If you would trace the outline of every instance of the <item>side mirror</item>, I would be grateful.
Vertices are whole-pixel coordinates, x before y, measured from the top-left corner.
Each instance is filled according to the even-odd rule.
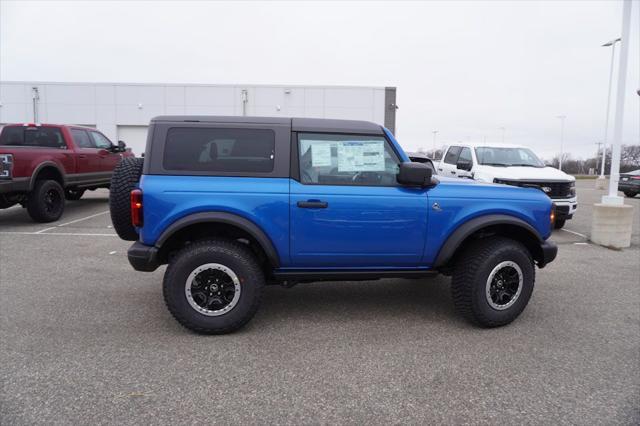
[[[117,144],[118,148],[121,151],[119,152],[124,152],[126,148],[126,143],[120,140],[119,140]]]
[[[456,165],[457,169],[467,171],[471,171],[472,167],[472,163],[471,161],[463,160],[459,160]]]
[[[430,167],[423,163],[409,162],[400,163],[400,168],[397,177],[397,182],[403,185],[424,187],[430,185],[433,171]]]

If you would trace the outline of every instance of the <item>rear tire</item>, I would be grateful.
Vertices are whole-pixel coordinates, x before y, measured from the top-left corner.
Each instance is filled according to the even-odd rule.
[[[554,224],[554,229],[559,229],[563,228],[566,222],[566,219],[557,219]]]
[[[138,240],[138,230],[132,225],[130,205],[130,193],[132,189],[136,188],[142,174],[143,158],[127,157],[121,160],[114,170],[110,185],[110,190],[109,203],[111,218],[114,228],[120,238],[124,240],[133,241]]]
[[[66,189],[65,192],[65,199],[75,201],[81,199],[81,198],[85,192],[85,190],[83,189]]]
[[[526,307],[533,291],[535,278],[535,267],[530,254],[526,247],[517,241],[502,237],[491,237],[472,242],[462,253],[454,269],[452,280],[452,295],[456,310],[472,323],[484,327],[494,327],[506,325],[515,320]]]
[[[28,195],[26,205],[28,214],[34,221],[42,223],[52,222],[58,220],[64,212],[65,204],[64,190],[58,182],[53,180],[37,180],[33,190]]]
[[[223,334],[232,332],[242,327],[253,317],[258,308],[265,282],[264,275],[255,257],[249,248],[243,244],[235,241],[217,240],[204,240],[187,245],[173,257],[165,273],[163,284],[163,292],[166,305],[173,316],[182,326],[198,333],[207,334]]]
[[[631,198],[635,197],[638,193],[630,191],[624,191],[624,195],[627,197]]]

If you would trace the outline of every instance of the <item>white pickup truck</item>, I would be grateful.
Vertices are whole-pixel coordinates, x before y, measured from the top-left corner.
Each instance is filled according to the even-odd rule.
[[[442,160],[436,166],[439,175],[464,178],[469,178],[480,181],[526,187],[535,187],[545,192],[553,201],[556,205],[556,216],[555,229],[561,229],[567,220],[572,218],[577,209],[577,199],[575,189],[575,178],[555,168],[546,166],[530,149],[523,146],[500,144],[488,144],[458,143],[444,148]]]

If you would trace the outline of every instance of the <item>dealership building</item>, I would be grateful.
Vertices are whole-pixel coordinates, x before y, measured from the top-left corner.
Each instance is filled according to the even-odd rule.
[[[144,151],[148,123],[152,117],[162,115],[197,115],[305,117],[366,120],[381,124],[395,132],[396,106],[396,87],[300,86],[240,85],[171,84],[103,83],[18,82],[0,81],[0,124],[28,122],[81,125],[97,128],[113,141],[124,140],[137,156]]]

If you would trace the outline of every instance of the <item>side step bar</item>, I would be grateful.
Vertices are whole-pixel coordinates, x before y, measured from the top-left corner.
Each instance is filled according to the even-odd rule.
[[[438,275],[438,272],[431,270],[417,270],[412,270],[274,270],[273,277],[279,281],[345,281],[372,280],[384,278],[415,278],[432,277]]]

